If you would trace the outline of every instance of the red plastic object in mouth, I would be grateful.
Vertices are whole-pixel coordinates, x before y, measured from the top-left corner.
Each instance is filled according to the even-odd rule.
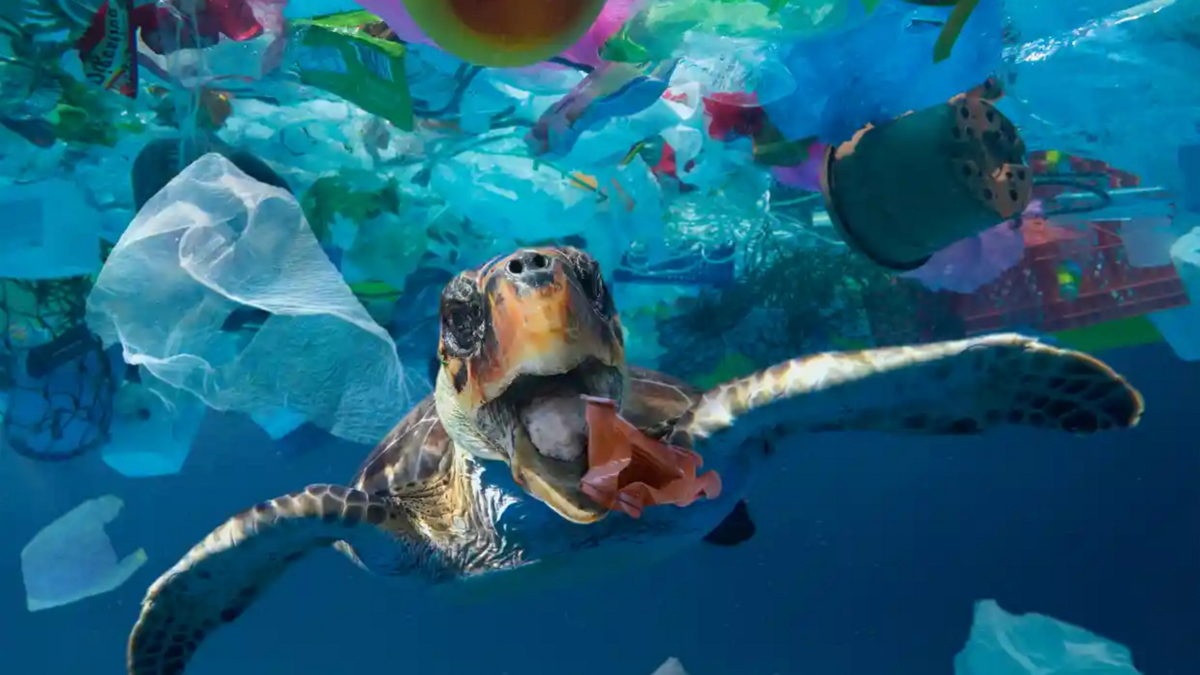
[[[588,431],[588,457],[589,469],[582,479],[581,488],[588,497],[607,509],[622,511],[634,518],[639,518],[646,507],[667,504],[685,507],[702,497],[713,499],[721,493],[721,479],[714,470],[697,475],[703,461],[697,453],[651,438],[620,416],[614,400],[585,396]]]

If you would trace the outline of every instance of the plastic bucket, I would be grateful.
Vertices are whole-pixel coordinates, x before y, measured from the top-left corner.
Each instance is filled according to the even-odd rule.
[[[828,148],[821,177],[821,188],[832,223],[849,245],[884,267],[901,271],[919,267],[935,252],[959,240],[978,233],[1022,212],[1032,196],[1032,172],[1023,163],[1025,148],[1013,124],[988,101],[974,95],[961,94],[948,101],[917,112],[910,112],[880,126],[866,125],[847,142]]]

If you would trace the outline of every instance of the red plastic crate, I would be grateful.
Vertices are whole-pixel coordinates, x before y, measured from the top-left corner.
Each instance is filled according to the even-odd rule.
[[[1033,219],[1025,225],[1028,244],[1022,261],[999,278],[970,295],[956,295],[952,301],[955,311],[963,320],[966,335],[1020,328],[1051,332],[1084,327],[1104,322],[1187,305],[1189,301],[1185,288],[1174,267],[1170,265],[1147,268],[1131,267],[1125,260],[1124,245],[1119,236],[1120,221],[1095,221],[1091,230],[1076,230],[1049,226],[1043,221]],[[1059,280],[1064,271],[1071,276],[1074,282],[1066,285]]]

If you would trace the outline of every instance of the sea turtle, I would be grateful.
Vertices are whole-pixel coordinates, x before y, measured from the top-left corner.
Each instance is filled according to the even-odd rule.
[[[625,364],[622,333],[611,294],[594,259],[579,249],[525,248],[454,277],[441,295],[440,369],[433,394],[414,408],[375,448],[349,485],[313,485],[244,510],[217,528],[150,586],[128,644],[127,664],[130,675],[180,674],[206,634],[236,619],[289,564],[314,549],[332,546],[369,571],[388,576],[404,575],[431,586],[544,582],[622,563],[636,564],[676,551],[720,526],[743,494],[749,474],[763,464],[785,464],[795,457],[806,433],[866,429],[893,433],[974,434],[1004,424],[1080,433],[1132,427],[1143,413],[1143,399],[1128,382],[1099,360],[1010,333],[947,342],[815,355],[792,360],[702,393],[671,377]],[[721,495],[685,507],[654,506],[637,518],[603,508],[580,488],[588,460],[581,446],[583,394],[618,401],[621,415],[649,435],[697,452],[723,479]]]

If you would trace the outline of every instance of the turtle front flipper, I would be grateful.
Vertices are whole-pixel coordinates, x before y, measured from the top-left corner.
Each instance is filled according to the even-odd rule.
[[[828,431],[877,431],[897,433],[971,434],[1002,425],[1022,425],[1081,434],[1136,425],[1144,409],[1142,396],[1122,377],[1101,361],[1082,353],[1060,349],[1018,334],[999,334],[955,341],[837,353],[825,353],[792,360],[712,389],[678,420],[671,441],[694,448],[709,461],[742,454],[747,446],[769,449],[786,442],[791,434]]]
[[[329,485],[310,485],[304,490],[264,502],[229,519],[206,537],[149,587],[128,643],[127,666],[129,675],[176,675],[182,672],[201,641],[220,625],[234,621],[287,566],[313,549],[344,541],[356,556],[375,551],[390,551],[394,559],[405,559],[407,522],[392,503],[351,488]]]

